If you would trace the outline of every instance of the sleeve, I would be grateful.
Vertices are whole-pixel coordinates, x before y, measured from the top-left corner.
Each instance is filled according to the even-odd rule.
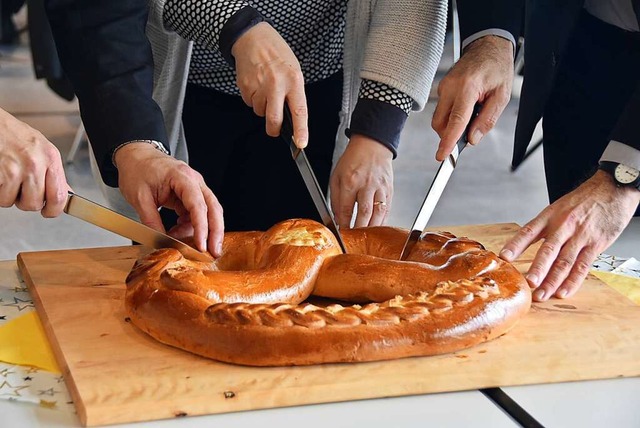
[[[619,162],[634,168],[640,170],[640,124],[638,120],[640,116],[640,85],[639,83],[627,104],[614,129],[611,134],[611,141],[605,150],[601,158],[603,160]]]
[[[500,36],[512,41],[515,44],[522,32],[525,0],[487,0],[483,1],[473,0],[456,0],[460,30],[460,35],[463,42],[463,48],[475,40],[483,36],[490,34]]]
[[[166,0],[163,12],[164,25],[174,31],[184,38],[196,42],[207,49],[215,51],[219,50],[225,59],[230,65],[234,66],[234,61],[231,52],[232,46],[239,37],[255,25],[266,20],[259,12],[244,1],[213,0],[197,1],[175,0]]]
[[[46,0],[45,5],[63,69],[71,81],[79,101],[80,113],[104,182],[111,187],[117,187],[118,181],[117,170],[110,160],[114,149],[124,142],[145,139],[158,141],[167,146],[167,137],[161,110],[152,98],[153,84],[153,60],[150,45],[145,33],[148,12],[146,0],[97,0],[93,1],[71,0]]]
[[[351,118],[350,126],[346,133],[349,138],[354,134],[360,134],[374,139],[386,146],[393,154],[395,159],[399,143],[399,137],[414,103],[413,99],[402,91],[380,82],[364,79],[360,86],[357,104]]]
[[[348,134],[359,133],[370,136],[386,146],[396,155],[400,135],[410,110],[422,110],[426,104],[443,50],[447,18],[447,2],[432,0],[377,0],[375,4],[372,14],[360,70],[361,84],[357,103],[351,116]]]

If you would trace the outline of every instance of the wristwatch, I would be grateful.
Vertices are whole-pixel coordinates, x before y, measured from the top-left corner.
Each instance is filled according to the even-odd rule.
[[[609,161],[601,161],[599,168],[600,169],[609,173],[613,178],[617,186],[630,186],[640,190],[640,170],[628,166],[621,163]]]

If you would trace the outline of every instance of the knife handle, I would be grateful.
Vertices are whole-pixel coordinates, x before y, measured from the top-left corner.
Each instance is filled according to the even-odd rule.
[[[472,114],[470,119],[461,138],[457,142],[458,153],[459,155],[469,142],[469,136],[468,134],[470,126],[473,121],[478,115],[482,106],[480,103],[475,103]]]
[[[280,135],[290,147],[293,156],[295,157],[297,153],[297,147],[295,144],[293,129],[293,121],[291,112],[285,99],[285,102],[283,112],[283,119],[280,132]]]

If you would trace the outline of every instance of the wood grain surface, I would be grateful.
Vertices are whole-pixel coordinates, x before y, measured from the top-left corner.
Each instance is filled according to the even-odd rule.
[[[123,306],[124,280],[135,260],[147,247],[132,246],[106,248],[19,253],[18,266],[30,290],[83,424],[89,426],[298,405],[504,386],[635,376],[640,376],[640,307],[590,275],[578,294],[570,299],[534,304],[529,314],[509,333],[491,342],[457,353],[433,357],[411,358],[380,362],[279,368],[254,368],[219,363],[158,343],[127,322]],[[497,252],[518,227],[514,223],[437,228],[481,241],[488,249]],[[534,253],[530,249],[515,265],[525,271]]]

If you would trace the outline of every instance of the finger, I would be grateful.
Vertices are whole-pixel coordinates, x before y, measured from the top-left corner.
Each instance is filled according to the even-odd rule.
[[[66,181],[64,170],[62,166],[62,161],[58,162],[47,171],[45,178],[45,184],[44,207],[41,212],[41,215],[46,218],[56,217],[63,212],[67,199],[70,188]]]
[[[341,186],[340,181],[336,180],[331,186],[332,199],[336,198],[332,208],[334,211],[335,219],[339,227],[343,229],[348,229],[351,225],[351,221],[356,200],[356,193]]]
[[[369,225],[372,216],[373,210],[373,205],[375,192],[371,188],[366,188],[360,190],[357,194],[357,211],[356,218],[354,223],[354,227],[365,227]]]
[[[264,117],[266,112],[266,105],[267,101],[266,98],[262,92],[256,91],[253,95],[251,101],[251,105],[253,106],[253,110],[256,115],[260,117]]]
[[[437,133],[441,138],[443,135],[447,125],[448,119],[455,97],[448,95],[451,93],[448,91],[444,91],[443,89],[443,93],[439,97],[432,119],[432,127]],[[443,83],[441,82],[439,86],[439,92],[442,87]]]
[[[545,301],[553,295],[569,274],[579,253],[584,244],[577,238],[569,239],[569,237],[564,237],[569,240],[564,243],[559,242],[562,238],[551,245],[563,245],[557,255],[553,255],[553,250],[549,250],[548,258],[542,262],[540,266],[534,267],[535,260],[527,275],[527,279],[534,282],[537,278],[540,282],[539,288],[532,294],[535,301]],[[547,242],[540,247],[539,254],[546,246]],[[530,279],[533,275],[533,281]],[[545,275],[545,268],[547,271]]]
[[[477,117],[473,121],[469,129],[469,142],[471,145],[475,145],[479,143],[483,136],[487,134],[490,130],[494,128],[499,118],[508,102],[508,96],[503,95],[502,92],[497,92],[484,100],[482,107],[479,112]]]
[[[153,197],[148,191],[139,195],[139,200],[131,203],[138,214],[142,223],[154,229],[164,233],[166,232],[157,206]]]
[[[592,247],[588,246],[581,249],[579,254],[574,263],[570,273],[554,295],[560,298],[566,298],[572,296],[580,288],[588,274],[591,267],[599,252]]]
[[[190,186],[185,190],[176,189],[176,194],[187,212],[189,213],[189,217],[194,230],[193,236],[195,245],[198,250],[203,252],[207,251],[207,241],[209,228],[208,223],[208,208],[205,202],[205,198],[203,194],[202,185],[195,188]]]
[[[44,180],[37,174],[30,175],[23,181],[18,195],[15,201],[15,206],[21,210],[26,211],[39,211],[43,209],[44,203]]]
[[[546,226],[547,220],[544,210],[540,215],[535,218],[518,230],[514,236],[506,242],[499,254],[501,258],[509,262],[513,262],[515,260],[531,245],[539,240],[542,236],[543,231]]]
[[[267,135],[274,137],[279,137],[283,119],[283,111],[285,99],[284,98],[284,93],[280,92],[274,92],[267,101],[265,118]]]
[[[306,147],[308,143],[309,134],[308,127],[308,112],[306,98],[303,85],[299,85],[295,90],[291,91],[287,97],[287,101],[292,117],[294,137],[295,143],[297,147],[302,149]]]
[[[256,93],[256,90],[243,90],[241,87],[241,97],[247,106],[252,107],[253,107],[253,99]]]
[[[437,161],[443,161],[452,151],[457,142],[463,134],[471,118],[477,97],[470,91],[466,91],[455,99],[452,107],[447,119],[447,125],[441,139],[436,157]]]
[[[381,190],[377,190],[375,194],[373,201],[373,211],[368,226],[379,226],[383,224],[386,218],[389,211],[390,205],[390,199]]]
[[[222,254],[222,248],[224,237],[224,225],[223,208],[213,193],[210,191],[205,193],[205,199],[208,209],[207,213],[208,215],[208,226],[209,230],[208,239],[208,248],[210,249],[210,253],[215,257],[220,257]]]
[[[569,263],[573,261],[577,255],[578,249],[570,247],[578,245],[577,243],[568,244],[572,233],[572,228],[565,227],[550,232],[545,238],[543,243],[538,250],[534,259],[525,277],[532,288],[536,288],[540,286],[547,277],[553,265],[558,263],[556,271],[561,282],[568,273]],[[557,278],[551,277],[552,282],[547,282],[546,288],[557,287],[559,283],[556,284]],[[566,244],[570,246],[561,258],[558,257]],[[537,294],[542,297],[551,297],[547,293],[542,291]],[[565,276],[560,276],[563,271]]]

